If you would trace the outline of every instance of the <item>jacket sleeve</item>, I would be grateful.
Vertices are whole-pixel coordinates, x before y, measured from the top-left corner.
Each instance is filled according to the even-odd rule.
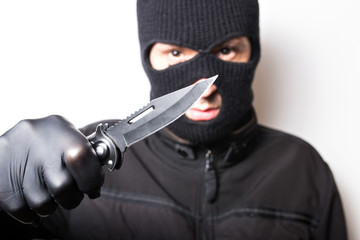
[[[331,171],[328,168],[329,174],[329,182],[323,187],[327,187],[327,193],[324,199],[324,203],[322,206],[323,208],[321,212],[321,216],[318,227],[316,228],[313,239],[318,240],[347,240],[347,232],[345,219],[341,199]]]

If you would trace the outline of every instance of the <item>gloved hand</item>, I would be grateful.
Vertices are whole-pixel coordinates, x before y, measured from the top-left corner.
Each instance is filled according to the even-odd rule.
[[[74,126],[62,117],[53,115],[45,118],[33,120],[24,120],[20,122],[0,137],[0,208],[7,212],[15,218],[24,223],[32,223],[42,217],[50,215],[58,205],[66,209],[75,208],[83,199],[85,192],[91,199],[100,196],[100,189],[104,180],[104,173],[94,150],[84,135],[77,130]]]

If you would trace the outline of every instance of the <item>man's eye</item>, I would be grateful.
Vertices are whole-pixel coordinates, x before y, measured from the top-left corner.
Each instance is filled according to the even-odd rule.
[[[221,49],[220,50],[219,52],[223,55],[228,55],[231,51],[231,49],[226,47]]]
[[[171,55],[175,57],[179,57],[181,54],[181,52],[176,50],[172,50],[171,53]]]

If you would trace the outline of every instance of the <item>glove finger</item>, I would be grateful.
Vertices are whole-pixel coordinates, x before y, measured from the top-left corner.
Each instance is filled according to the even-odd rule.
[[[76,182],[79,189],[82,193],[86,193],[92,196],[99,195],[101,187],[104,181],[104,175],[103,170],[95,152],[91,145],[85,136],[69,122],[65,119],[58,116],[50,118],[56,121],[59,127],[61,126],[61,138],[57,138],[57,145],[63,148],[55,150],[63,153],[63,160],[68,169]]]
[[[58,162],[55,166],[54,163],[51,168],[45,169],[44,174],[44,182],[47,187],[50,194],[60,206],[66,209],[72,209],[79,205],[83,198],[83,193],[80,192],[77,186],[75,181],[70,173],[64,164],[60,161],[56,161],[52,163]]]
[[[5,205],[3,200],[0,204],[2,209],[6,212],[11,216],[21,222],[26,224],[30,224],[34,222],[38,222],[40,218],[39,217],[35,212],[31,210],[24,199],[22,194],[18,191],[19,192],[14,192],[6,198],[6,203]]]
[[[44,217],[48,216],[53,213],[56,209],[57,205],[53,198],[46,187],[42,176],[39,176],[36,171],[34,172],[25,174],[23,184],[23,193],[27,203],[30,208],[36,212],[39,216]]]
[[[82,135],[78,138],[78,142],[73,144],[70,148],[65,151],[64,156],[64,162],[74,178],[78,186],[80,191],[87,194],[91,197],[96,197],[100,196],[100,189],[104,181],[104,173],[102,167],[98,158],[94,150],[91,145],[85,137]]]

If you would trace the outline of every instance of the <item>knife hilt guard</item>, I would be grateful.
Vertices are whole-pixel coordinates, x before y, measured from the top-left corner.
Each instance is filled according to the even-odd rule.
[[[107,123],[105,124],[99,124],[96,129],[95,133],[94,133],[88,137],[88,139],[95,151],[102,165],[106,165],[111,172],[115,169],[119,169],[121,167],[123,158],[123,154],[116,146],[110,138],[106,135],[106,130],[108,129],[108,125]]]

